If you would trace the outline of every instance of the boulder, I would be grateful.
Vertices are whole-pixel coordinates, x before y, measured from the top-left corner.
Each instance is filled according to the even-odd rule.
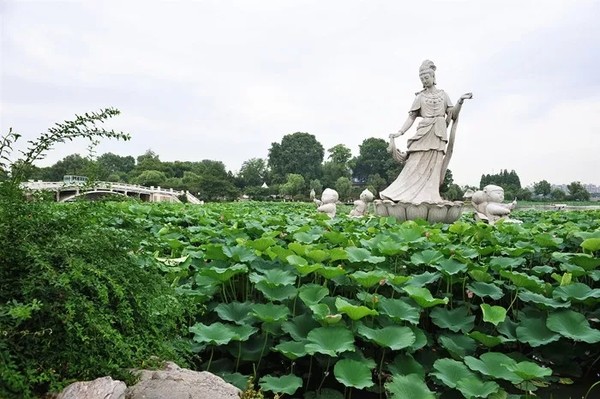
[[[126,396],[127,399],[162,399],[166,398],[173,399],[238,399],[241,391],[221,378],[208,372],[199,372],[181,368],[174,363],[167,361],[166,366],[163,370],[142,370],[136,371],[140,378],[139,382],[135,385],[127,389]]]
[[[125,382],[114,380],[110,377],[102,377],[92,381],[76,382],[68,386],[58,395],[57,399],[125,399],[125,393],[127,388]]]

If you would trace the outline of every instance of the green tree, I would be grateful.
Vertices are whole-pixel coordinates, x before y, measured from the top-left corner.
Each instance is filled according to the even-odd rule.
[[[118,174],[119,176],[126,175],[134,169],[135,165],[135,159],[131,156],[120,156],[109,152],[101,155],[95,160],[98,168],[98,179],[106,179],[113,174]]]
[[[303,176],[299,174],[293,174],[291,173],[287,175],[287,181],[280,186],[280,193],[284,195],[293,196],[300,194],[306,189],[305,184],[305,180]]]
[[[347,177],[339,177],[336,182],[335,185],[335,189],[338,193],[340,197],[340,199],[345,200],[349,199],[352,189],[352,184],[351,180]]]
[[[324,149],[321,143],[317,141],[316,137],[308,133],[296,132],[296,133],[285,135],[280,143],[272,143],[268,157],[268,165],[272,172],[274,181],[278,183],[284,182],[288,173],[299,174],[308,180],[316,179],[321,177],[321,166],[324,156]]]
[[[242,165],[238,175],[241,182],[242,187],[259,187],[266,182],[268,171],[267,163],[264,159],[260,158],[251,158],[250,160],[244,161]]]
[[[534,183],[534,193],[537,195],[541,195],[541,196],[545,197],[549,196],[552,190],[551,184],[547,181],[543,180],[538,182]]]
[[[159,158],[158,154],[149,149],[145,153],[137,157],[137,162],[136,167],[139,171],[150,170],[161,170],[163,165]]]
[[[309,182],[309,188],[310,190],[314,190],[315,192],[316,197],[319,197],[321,194],[323,190],[323,185],[319,179],[314,179]]]
[[[370,175],[367,180],[367,188],[376,196],[378,196],[378,193],[382,190],[387,187],[387,180],[382,177],[379,174],[375,173],[377,174]]]
[[[377,174],[385,179],[388,184],[395,180],[400,172],[403,165],[395,162],[392,157],[387,151],[388,144],[385,140],[377,138],[368,138],[363,141],[359,148],[359,155],[350,162],[353,168],[353,179],[362,184],[366,184],[369,176]]]
[[[144,170],[140,175],[135,178],[135,183],[144,186],[160,186],[166,181],[167,177],[164,172],[159,171],[155,170]]]
[[[205,174],[201,176],[199,186],[199,198],[207,201],[224,200],[231,200],[235,198],[239,195],[239,191],[233,183],[233,177],[227,176],[225,177],[212,174]]]
[[[346,165],[349,160],[350,160],[352,156],[351,151],[346,145],[342,144],[338,144],[328,150],[329,154],[329,160],[337,164]]]
[[[515,193],[521,188],[520,178],[514,170],[509,171],[504,169],[497,174],[486,174],[482,175],[480,182],[480,189],[488,185],[492,184],[497,185],[503,188],[505,192],[509,191]]]
[[[45,178],[51,181],[62,181],[65,174],[66,175],[86,175],[86,173],[91,167],[92,161],[77,154],[71,154],[56,163],[46,170]]]
[[[580,182],[575,181],[566,186],[569,193],[568,198],[575,201],[589,201],[590,197],[590,194]]]
[[[567,197],[567,195],[563,190],[559,188],[556,188],[551,191],[550,196],[554,201],[564,201]]]

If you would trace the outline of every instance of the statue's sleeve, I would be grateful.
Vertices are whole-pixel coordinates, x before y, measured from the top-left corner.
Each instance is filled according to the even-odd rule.
[[[453,104],[450,98],[446,92],[444,92],[444,95],[447,106],[447,108],[449,107],[453,107]]]
[[[420,115],[421,103],[421,94],[419,93],[417,93],[412,105],[409,111],[409,114],[415,114],[418,116]]]

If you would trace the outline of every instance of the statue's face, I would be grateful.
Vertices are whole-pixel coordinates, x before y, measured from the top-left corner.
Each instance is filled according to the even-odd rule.
[[[432,73],[428,72],[424,72],[419,75],[420,77],[421,83],[422,81],[423,87],[427,88],[432,86],[434,82],[434,78]]]
[[[491,202],[503,202],[504,200],[504,191],[502,190],[493,190],[488,193]]]

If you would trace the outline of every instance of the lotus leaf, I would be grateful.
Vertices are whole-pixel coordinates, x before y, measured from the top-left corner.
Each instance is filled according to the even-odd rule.
[[[467,266],[463,263],[457,261],[453,259],[445,259],[439,262],[439,266],[436,266],[437,269],[448,275],[455,275],[459,273],[467,271]]]
[[[327,279],[332,279],[339,276],[346,274],[346,270],[342,267],[340,266],[336,267],[332,267],[324,266],[317,269],[316,273],[326,278]]]
[[[261,238],[251,241],[247,243],[248,246],[259,251],[263,252],[268,248],[273,246],[277,243],[276,242],[272,237],[261,237]]]
[[[264,322],[278,322],[286,320],[290,312],[287,306],[282,305],[268,304],[256,304],[252,306],[252,314]]]
[[[470,354],[474,353],[476,349],[477,345],[475,340],[466,335],[456,334],[444,334],[446,335],[441,335],[438,339],[441,345],[456,359],[461,359]]]
[[[562,310],[555,313],[549,314],[546,324],[549,330],[556,332],[565,337],[570,338],[576,341],[583,341],[591,344],[600,342],[600,330],[596,330],[591,328],[585,316],[580,313],[570,310]]]
[[[480,282],[490,283],[494,281],[494,279],[488,272],[484,270],[474,269],[475,270],[470,270],[468,273],[475,281]]]
[[[507,364],[506,366],[507,370],[514,373],[524,380],[530,380],[538,378],[548,377],[552,374],[552,370],[546,367],[542,367],[532,362],[527,361],[523,361],[515,364]]]
[[[499,336],[494,336],[483,333],[479,331],[472,331],[467,335],[483,344],[489,348],[491,348],[501,344],[501,343],[506,342],[506,338]]]
[[[581,247],[586,250],[593,252],[600,250],[600,238],[594,237],[595,238],[590,238],[586,239],[581,243]]]
[[[347,247],[346,250],[348,256],[348,260],[353,263],[359,263],[366,262],[374,264],[380,263],[385,261],[385,257],[373,256],[369,250],[365,248]]]
[[[304,341],[307,337],[309,332],[316,328],[320,326],[314,318],[308,313],[304,313],[289,320],[282,323],[282,330],[290,335],[294,340],[299,341]]]
[[[435,361],[433,365],[434,372],[429,374],[434,376],[447,386],[451,388],[455,388],[458,381],[464,378],[478,379],[474,373],[466,367],[464,363],[454,360],[446,358],[442,358]]]
[[[462,306],[454,309],[447,309],[439,307],[434,309],[430,312],[430,317],[433,323],[439,327],[448,329],[454,332],[462,331],[464,333],[471,331],[474,325],[475,317],[474,315],[469,315],[468,307]]]
[[[274,286],[270,284],[267,281],[263,280],[255,284],[255,288],[261,292],[262,292],[266,299],[270,301],[283,301],[295,297],[297,293],[297,290],[295,286],[291,285]]]
[[[308,265],[308,261],[304,258],[302,256],[296,255],[288,255],[285,259],[290,265],[295,266],[304,266]]]
[[[416,337],[412,330],[408,327],[393,326],[389,326],[378,329],[372,329],[362,324],[358,326],[357,331],[359,335],[370,341],[374,342],[383,347],[389,348],[393,350],[399,350],[410,347],[415,342]]]
[[[534,292],[540,292],[543,290],[544,282],[538,278],[534,276],[530,276],[524,273],[504,270],[501,270],[500,273],[501,276],[509,279],[514,285],[518,287],[522,287]]]
[[[202,343],[206,343],[212,345],[225,345],[239,337],[238,333],[231,326],[218,322],[208,325],[201,323],[197,323],[193,326],[189,328],[189,331],[195,334],[193,338],[195,342]]]
[[[374,316],[379,315],[377,311],[361,305],[353,305],[347,301],[339,297],[335,301],[335,305],[338,311],[346,314],[353,320],[358,320],[363,318],[367,316]]]
[[[480,307],[482,311],[483,315],[483,320],[486,322],[490,322],[496,326],[505,320],[507,311],[506,309],[500,306],[491,306],[487,304],[481,304]]]
[[[249,274],[248,278],[252,283],[256,284],[263,281],[266,285],[273,286],[292,285],[296,283],[296,279],[297,277],[287,270],[277,269],[264,270],[264,274],[256,273],[254,272]]]
[[[400,254],[405,252],[409,250],[409,246],[405,243],[394,240],[391,238],[386,238],[386,239],[379,241],[376,246],[377,250],[382,254],[388,256],[392,256]]]
[[[576,254],[571,259],[574,264],[581,267],[587,271],[593,270],[600,266],[600,258],[592,256],[588,254]]]
[[[255,319],[250,313],[252,309],[252,304],[249,302],[230,302],[232,303],[224,304],[222,303],[216,306],[214,310],[222,320],[231,321],[241,325],[250,323]]]
[[[488,352],[481,355],[479,359],[470,356],[464,357],[464,362],[471,370],[480,372],[482,374],[494,378],[500,378],[509,381],[514,384],[521,383],[524,379],[506,368],[510,366],[516,365],[516,361],[503,353],[493,352]]]
[[[308,244],[318,240],[322,237],[322,231],[316,230],[311,230],[313,231],[305,232],[299,232],[294,234],[293,236],[295,240],[301,243]]]
[[[553,292],[553,297],[561,299],[566,301],[570,299],[578,301],[584,301],[590,298],[600,298],[600,289],[592,289],[585,284],[581,283],[573,283],[573,284],[557,287]]]
[[[272,350],[282,353],[286,357],[291,360],[295,360],[306,355],[307,353],[305,346],[306,346],[306,342],[302,341],[284,341],[275,346]]]
[[[304,256],[308,250],[309,246],[301,244],[302,243],[296,242],[292,242],[288,244],[288,248],[300,257]]]
[[[325,286],[314,284],[308,284],[303,286],[299,289],[299,293],[298,295],[303,302],[308,306],[313,305],[318,303],[325,297],[329,294],[329,290]]]
[[[348,351],[355,351],[353,333],[345,327],[341,326],[335,326],[333,327],[322,327],[314,329],[308,334],[307,338],[308,342],[306,346],[306,350],[309,354],[320,353],[334,357],[341,353]]]
[[[503,291],[495,284],[477,281],[473,283],[468,285],[467,284],[467,288],[476,295],[480,297],[489,297],[495,300],[501,299],[504,295]]]
[[[238,389],[243,390],[247,387],[248,379],[251,378],[240,373],[218,373],[219,376],[224,380],[229,383],[237,387]]]
[[[549,247],[556,248],[560,246],[563,242],[563,239],[558,237],[553,237],[551,234],[547,233],[543,233],[541,234],[536,234],[533,236],[533,240],[538,244],[543,247]]]
[[[334,367],[334,375],[337,380],[345,386],[361,389],[370,387],[374,385],[372,378],[371,368],[359,361],[348,359],[342,359],[337,361]]]
[[[411,256],[411,262],[415,265],[422,265],[433,266],[439,263],[443,258],[444,260],[444,256],[441,252],[434,250],[425,250],[420,252],[416,253]]]
[[[346,260],[348,259],[348,255],[346,251],[342,248],[334,248],[330,250],[329,251],[329,256],[331,261],[333,262],[337,260]]]
[[[199,271],[199,274],[215,279],[222,283],[229,280],[234,276],[238,274],[247,273],[249,268],[243,264],[235,264],[235,265],[223,268],[212,266],[204,268]]]
[[[431,292],[426,288],[422,287],[407,286],[402,289],[409,294],[410,298],[414,300],[418,305],[424,308],[427,308],[441,304],[447,304],[449,301],[448,297],[443,299],[433,298]]]
[[[421,377],[415,374],[411,374],[404,376],[394,375],[391,382],[386,383],[385,387],[390,393],[392,399],[408,399],[406,398],[433,399],[437,398],[432,391],[431,392]]]
[[[571,306],[571,302],[562,302],[549,298],[548,298],[543,295],[527,291],[525,291],[518,294],[519,299],[525,302],[530,302],[536,305],[543,305],[540,307],[544,308],[546,307],[555,309],[562,308],[567,308]]]
[[[269,375],[263,377],[259,380],[259,384],[261,388],[265,391],[270,391],[276,393],[281,393],[285,394],[292,395],[302,386],[302,379],[292,374],[278,377],[274,377]]]
[[[363,288],[369,288],[379,284],[384,281],[389,277],[389,273],[381,270],[375,270],[367,272],[363,271],[358,271],[353,273],[349,275],[349,277],[359,283]]]
[[[413,306],[400,299],[392,299],[381,297],[378,303],[378,307],[380,314],[385,314],[394,320],[407,321],[416,325],[419,321],[421,309]]]
[[[395,375],[406,375],[415,374],[422,378],[426,377],[425,376],[425,371],[422,365],[414,359],[412,355],[408,354],[400,353],[394,359],[394,361],[387,366],[389,372]]]
[[[467,377],[469,378],[463,378],[458,381],[456,387],[467,399],[476,398],[489,398],[493,394],[499,391],[500,387],[496,382],[490,381],[483,382],[477,377],[473,378]]]
[[[525,261],[525,258],[499,257],[491,257],[489,263],[491,268],[496,271],[515,268],[522,265]]]
[[[425,272],[418,275],[414,275],[408,280],[407,284],[416,287],[422,287],[426,285],[434,282],[441,278],[441,274],[438,272]]]
[[[257,257],[251,249],[241,246],[230,247],[228,246],[223,246],[223,253],[229,258],[236,262],[249,262],[253,260]]]

